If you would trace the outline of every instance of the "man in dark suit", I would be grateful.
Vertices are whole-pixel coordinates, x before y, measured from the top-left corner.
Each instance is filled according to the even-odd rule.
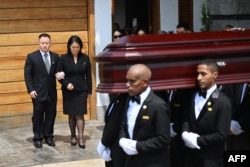
[[[225,147],[225,142],[228,136],[230,125],[232,110],[230,101],[228,97],[218,90],[217,86],[215,81],[218,76],[219,68],[215,60],[204,60],[198,64],[197,69],[197,83],[199,86],[199,90],[194,92],[189,99],[190,99],[185,108],[186,115],[184,119],[182,137],[186,147],[185,148],[184,167],[224,167],[223,158]]]
[[[226,85],[224,89],[225,93],[231,100],[232,105],[233,109],[233,113],[230,128],[230,134],[227,143],[227,150],[234,151],[250,150],[250,85],[247,83],[240,83],[242,84],[238,84]],[[227,93],[229,92],[233,92],[231,94]]]
[[[55,146],[53,139],[54,128],[54,124],[56,115],[57,93],[55,76],[56,66],[59,58],[58,54],[49,51],[51,39],[49,34],[44,33],[39,35],[38,44],[39,42],[39,49],[27,55],[27,57],[24,68],[24,76],[27,90],[32,100],[33,106],[33,112],[32,121],[34,137],[33,139],[35,147],[40,148],[42,147],[42,140],[45,139],[45,142],[50,146]]]
[[[117,94],[111,102],[108,107],[105,114],[105,124],[101,140],[98,145],[97,149],[99,156],[105,160],[105,166],[108,167],[122,167],[124,164],[124,160],[125,154],[124,152],[119,145],[119,131],[120,133],[122,119],[126,102],[128,96],[127,93],[120,93],[122,94]]]
[[[119,143],[122,148],[126,154],[125,167],[151,167],[155,166],[160,167],[169,167],[170,163],[169,147],[170,141],[170,109],[166,102],[158,96],[154,94],[149,85],[149,83],[151,76],[151,70],[146,66],[142,64],[135,64],[128,69],[126,76],[126,84],[130,98],[125,108],[124,120],[123,120]]]
[[[170,122],[171,120],[170,127],[171,140],[170,147],[171,167],[182,167],[183,161],[183,157],[184,143],[181,136],[183,119],[184,116],[185,104],[188,100],[189,94],[192,93],[193,89],[177,89],[175,90],[170,90],[169,93],[168,103],[169,103],[171,110],[171,117]]]

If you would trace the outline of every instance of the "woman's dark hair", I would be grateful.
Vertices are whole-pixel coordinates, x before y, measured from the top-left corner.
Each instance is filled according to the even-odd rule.
[[[70,48],[71,45],[75,42],[79,44],[80,46],[80,50],[78,54],[78,55],[82,54],[83,43],[81,39],[81,38],[76,35],[72,35],[69,39],[67,45],[67,54],[72,55]]]

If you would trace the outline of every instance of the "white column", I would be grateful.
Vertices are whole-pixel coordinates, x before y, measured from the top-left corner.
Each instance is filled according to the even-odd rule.
[[[95,14],[95,50],[96,54],[100,53],[105,47],[108,44],[112,42],[112,16],[112,0],[95,0],[94,4]],[[102,121],[104,118],[104,114],[107,106],[109,102],[109,98],[108,94],[104,93],[97,93],[97,111],[97,120],[98,120]],[[96,64],[96,69],[97,73],[96,76],[96,80],[97,86],[100,83],[98,70],[98,64]]]
[[[178,0],[160,0],[160,24],[161,30],[168,31],[173,31],[175,32],[177,24],[178,24]]]
[[[194,32],[200,32],[201,26],[202,28],[201,21],[201,5],[204,0],[194,0],[193,3],[193,28]]]

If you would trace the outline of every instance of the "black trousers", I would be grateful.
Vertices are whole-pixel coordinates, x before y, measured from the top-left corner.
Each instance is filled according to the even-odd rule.
[[[227,150],[240,151],[249,151],[250,149],[250,135],[245,133],[243,133],[239,135],[229,135],[227,142]]]
[[[170,161],[171,167],[182,167],[183,165],[183,159],[184,143],[180,135],[178,135],[173,138],[171,138],[170,149],[170,159],[171,157]],[[179,133],[181,133],[180,131]]]
[[[125,154],[121,147],[119,145],[119,139],[117,139],[113,144],[110,149],[111,149],[111,158],[112,160],[108,162],[105,161],[105,167],[123,167],[125,162]]]
[[[52,138],[54,137],[53,132],[54,134],[54,126],[56,115],[56,107],[57,101],[52,101],[51,98],[46,99],[48,100],[41,102],[37,102],[34,98],[33,101],[33,112],[32,121],[34,137],[33,140],[36,141],[36,140],[41,141],[44,139]]]

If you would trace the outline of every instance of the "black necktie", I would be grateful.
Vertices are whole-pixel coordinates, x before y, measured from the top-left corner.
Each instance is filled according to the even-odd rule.
[[[207,92],[205,91],[199,90],[199,96],[203,96],[201,97],[206,98],[206,96]]]
[[[138,102],[136,103],[140,104],[140,96],[132,96],[130,97],[133,103],[134,102]]]

